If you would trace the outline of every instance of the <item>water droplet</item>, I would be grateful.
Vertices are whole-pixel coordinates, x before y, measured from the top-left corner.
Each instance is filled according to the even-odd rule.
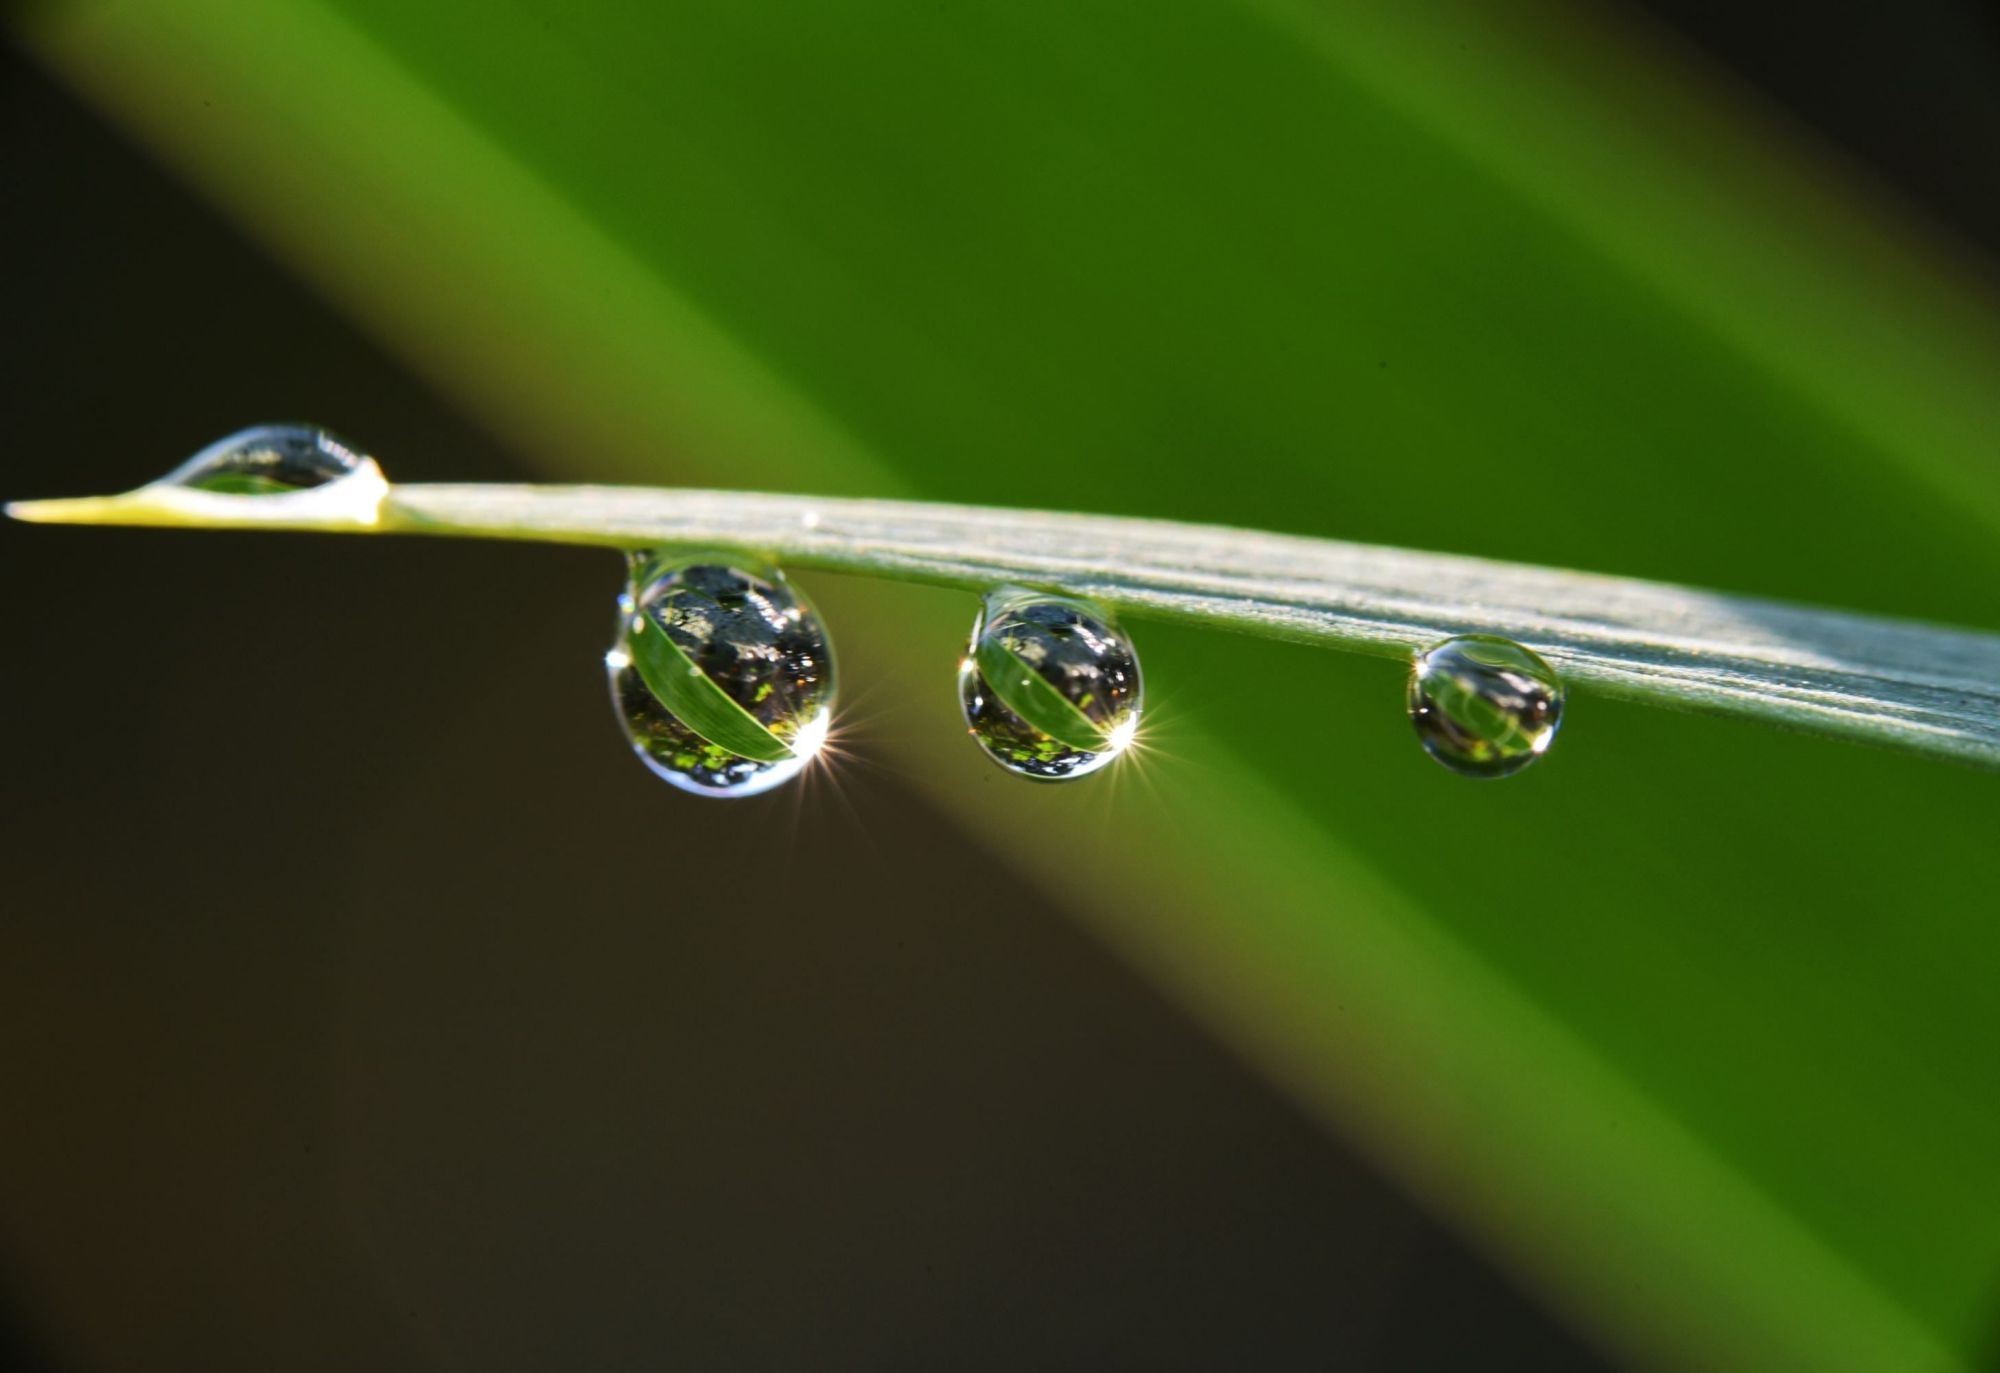
[[[1416,656],[1408,690],[1409,711],[1420,739],[1431,756],[1451,770],[1470,777],[1498,778],[1520,771],[1546,751],[1558,730],[1565,694],[1558,674],[1541,657],[1514,641],[1490,635],[1462,635],[1441,641]]]
[[[272,424],[247,428],[210,445],[152,485],[239,495],[261,496],[288,495],[362,477],[379,484],[383,477],[373,460],[322,428],[300,424]]]
[[[959,673],[961,704],[970,733],[996,762],[1019,775],[1048,780],[1080,777],[1105,765],[1132,743],[1141,714],[1142,682],[1135,650],[1108,613],[1082,600],[1005,586],[987,595]]]
[[[621,598],[619,637],[606,659],[614,705],[636,754],[651,770],[678,788],[700,796],[754,796],[795,776],[812,760],[826,739],[835,687],[835,669],[829,636],[812,604],[775,569],[749,570],[712,561],[634,554],[629,589]]]

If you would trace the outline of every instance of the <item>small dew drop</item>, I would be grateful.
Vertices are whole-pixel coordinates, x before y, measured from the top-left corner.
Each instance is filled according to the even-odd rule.
[[[1511,775],[1538,759],[1552,743],[1561,720],[1565,690],[1557,673],[1545,660],[1517,642],[1493,635],[1462,635],[1441,641],[1416,656],[1408,688],[1409,713],[1423,746],[1440,764],[1467,777],[1494,778]]]
[[[973,628],[970,648],[959,663],[958,683],[963,714],[970,733],[990,758],[1007,770],[1036,780],[1067,780],[1095,772],[1127,749],[1136,735],[1142,706],[1142,679],[1135,650],[1107,611],[1077,599],[1004,586],[989,595]]]
[[[361,476],[379,484],[382,476],[374,460],[324,429],[304,424],[269,424],[245,429],[213,443],[153,484],[234,495],[262,496],[285,495],[320,488]]]
[[[684,792],[711,797],[744,797],[770,790],[802,772],[826,742],[836,684],[830,638],[814,607],[778,570],[638,555],[632,559],[632,582],[619,601],[618,637],[605,659],[614,706],[635,754],[656,774]]]

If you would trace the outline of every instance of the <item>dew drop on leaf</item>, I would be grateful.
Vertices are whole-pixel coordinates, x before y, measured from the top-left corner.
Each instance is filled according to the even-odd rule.
[[[1044,781],[1082,777],[1110,762],[1132,743],[1140,718],[1143,686],[1135,649],[1107,611],[1077,599],[1005,586],[987,595],[959,672],[961,706],[970,734],[997,764],[1020,775]]]
[[[1435,760],[1456,773],[1477,778],[1498,778],[1517,772],[1540,757],[1552,743],[1560,723],[1565,693],[1559,676],[1546,661],[1519,643],[1495,635],[1462,635],[1441,641],[1416,656],[1408,688],[1409,713],[1423,746]]]
[[[285,495],[332,485],[351,478],[364,477],[379,485],[382,476],[374,460],[324,429],[304,424],[268,424],[245,429],[213,443],[154,484],[227,494],[258,496]]]
[[[815,608],[778,570],[634,553],[628,590],[621,597],[617,639],[605,658],[614,706],[634,752],[653,772],[681,790],[701,796],[742,797],[766,791],[798,775],[822,748],[830,722],[836,681],[830,638]]]

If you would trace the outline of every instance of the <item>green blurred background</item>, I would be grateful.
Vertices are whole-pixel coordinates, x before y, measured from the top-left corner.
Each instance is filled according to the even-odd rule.
[[[1490,788],[1428,766],[1408,735],[1393,664],[1139,623],[1155,719],[1145,767],[1061,791],[1011,783],[959,737],[948,683],[969,597],[825,577],[810,581],[843,647],[853,765],[807,794],[721,808],[665,793],[621,752],[596,677],[615,563],[579,552],[11,529],[9,711],[25,735],[9,787],[5,1264],[24,1356],[75,1367],[1254,1364],[1936,1368],[1991,1359],[2000,1318],[1994,779],[1975,772],[1581,696],[1548,763]],[[1592,568],[2000,629],[2000,321],[1992,282],[2000,64],[1990,23],[1948,3],[1854,26],[1619,8],[1181,4],[802,6],[115,0],[31,9],[9,92],[10,217],[22,233],[6,495],[129,486],[239,423],[299,414],[348,432],[400,479],[619,479],[894,495],[1194,518]],[[143,164],[143,143],[224,217]]]

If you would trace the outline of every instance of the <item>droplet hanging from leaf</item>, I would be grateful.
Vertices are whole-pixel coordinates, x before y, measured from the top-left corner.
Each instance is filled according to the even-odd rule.
[[[1409,714],[1426,751],[1443,766],[1468,777],[1495,778],[1511,775],[1538,759],[1550,746],[1560,725],[1564,699],[1564,687],[1556,671],[1534,652],[1511,640],[1491,635],[1461,635],[1439,642],[1415,657],[1408,690]]]
[[[737,797],[762,793],[798,775],[821,750],[830,724],[836,679],[831,640],[817,612],[777,569],[751,569],[714,562],[633,554],[631,583],[620,599],[619,637],[605,658],[614,704],[632,749],[651,770],[679,789],[702,796]]]
[[[969,732],[992,759],[1010,771],[1038,780],[1060,780],[1083,776],[1105,765],[1131,745],[1140,720],[1142,683],[1136,652],[1109,612],[1078,599],[1004,586],[986,596],[958,675],[961,704]]]

